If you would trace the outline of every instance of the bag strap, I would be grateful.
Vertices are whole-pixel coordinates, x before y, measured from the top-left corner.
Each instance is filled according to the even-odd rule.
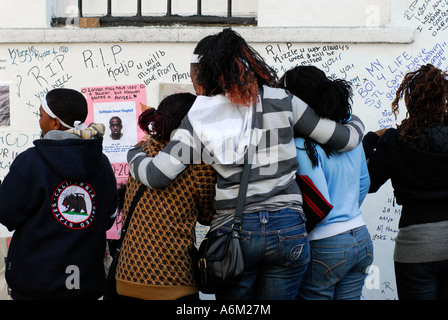
[[[237,230],[241,229],[242,216],[246,199],[246,195],[248,187],[249,177],[251,168],[251,164],[249,162],[249,157],[251,148],[250,148],[252,140],[252,133],[249,140],[249,145],[245,147],[244,163],[240,185],[236,206],[233,227],[232,225],[232,229]],[[253,109],[253,113],[252,124],[251,129],[253,133],[256,116],[256,103],[254,102],[252,107]]]
[[[248,187],[249,175],[251,167],[250,163],[248,161],[248,150],[247,146],[244,158],[244,164],[241,181],[236,205],[234,221],[232,228],[235,229],[238,225],[238,231],[241,227],[242,215],[245,203],[247,190]]]
[[[118,241],[118,245],[116,246],[114,254],[112,255],[113,259],[107,275],[107,283],[110,284],[114,281],[115,277],[115,271],[118,264],[118,259],[120,254],[121,248],[125,235],[128,226],[129,226],[132,216],[134,210],[140,198],[146,189],[147,187],[143,184],[141,184],[134,197],[130,206],[127,219],[126,218],[125,222],[122,227],[120,238]],[[106,290],[104,298],[107,299],[108,295],[109,295],[108,290]],[[115,287],[113,290],[116,291]]]
[[[142,183],[134,196],[129,209],[128,214],[124,223],[121,230],[120,240],[119,244],[117,248],[120,248],[125,236],[128,227],[132,218],[132,216],[136,206],[147,187],[143,184]]]

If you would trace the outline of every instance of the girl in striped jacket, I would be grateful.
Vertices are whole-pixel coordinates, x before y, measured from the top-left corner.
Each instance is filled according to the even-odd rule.
[[[251,169],[241,232],[241,239],[245,261],[245,272],[239,284],[216,293],[217,299],[295,299],[309,256],[309,244],[305,230],[301,192],[295,181],[295,175],[298,167],[293,136],[302,135],[309,136],[318,142],[330,145],[335,150],[344,151],[353,149],[361,142],[364,129],[362,122],[355,116],[345,125],[321,118],[301,100],[283,89],[277,87],[277,78],[275,73],[243,38],[231,29],[225,29],[218,34],[207,36],[199,42],[195,49],[191,66],[191,75],[198,97],[180,126],[173,134],[171,141],[155,158],[148,157],[139,147],[129,150],[128,157],[131,175],[153,189],[169,185],[189,164],[198,163],[202,160],[212,165],[218,174],[215,203],[216,212],[210,228],[216,233],[231,228],[243,165],[244,152],[250,144],[256,151],[249,155]]]

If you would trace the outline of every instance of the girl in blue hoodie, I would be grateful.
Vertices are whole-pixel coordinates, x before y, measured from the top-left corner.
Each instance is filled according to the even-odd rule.
[[[308,175],[325,197],[334,206],[329,215],[310,232],[309,237],[311,249],[311,260],[299,291],[299,297],[305,299],[326,299],[330,300],[343,299],[360,299],[366,273],[366,268],[373,262],[373,245],[361,213],[360,207],[369,189],[370,181],[363,148],[359,146],[351,151],[340,153],[336,152],[327,146],[319,144],[310,138],[306,137],[296,139],[297,156],[299,165],[298,173],[302,175]],[[339,79],[331,80],[327,78],[324,72],[313,66],[300,66],[287,71],[280,81],[289,91],[300,98],[316,111],[319,116],[333,120],[340,123],[345,123],[351,118],[351,103],[352,91],[349,83]]]

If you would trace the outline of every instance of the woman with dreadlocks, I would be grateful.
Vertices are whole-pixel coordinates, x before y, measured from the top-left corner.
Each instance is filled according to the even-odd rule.
[[[402,205],[398,234],[395,241],[394,258],[395,274],[399,299],[448,299],[448,173],[448,124],[447,109],[448,87],[447,73],[429,64],[421,67],[416,71],[407,73],[396,93],[396,97],[392,103],[392,110],[396,117],[399,111],[399,101],[403,98],[407,110],[406,117],[396,129],[387,129],[376,144],[376,148],[372,153],[366,152],[369,156],[368,167],[371,179],[370,192],[376,192],[387,180],[391,179],[397,203]],[[375,134],[369,133],[367,140]]]
[[[216,293],[217,299],[295,299],[309,258],[309,245],[304,224],[300,189],[294,180],[297,167],[294,134],[301,134],[312,137],[317,141],[331,145],[336,150],[347,150],[355,148],[362,138],[364,128],[360,120],[355,117],[345,125],[322,119],[301,100],[281,88],[276,88],[277,75],[239,34],[230,29],[225,29],[220,33],[203,38],[195,48],[191,63],[191,75],[198,97],[189,112],[165,149],[154,158],[150,158],[138,148],[131,149],[128,154],[131,175],[152,188],[159,188],[168,185],[190,164],[202,159],[212,165],[218,173],[215,203],[216,212],[210,228],[211,232],[230,230],[233,220],[246,147],[257,149],[250,155],[251,169],[240,236],[245,264],[245,271],[240,282]]]

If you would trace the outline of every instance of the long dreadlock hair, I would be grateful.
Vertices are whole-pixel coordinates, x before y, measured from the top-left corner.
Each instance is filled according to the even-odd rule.
[[[166,97],[162,100],[157,109],[153,108],[150,108],[144,111],[139,117],[138,125],[143,131],[152,136],[156,140],[165,142],[170,140],[171,133],[178,128],[182,120],[186,115],[195,101],[196,96],[190,93],[177,93]]]
[[[314,66],[298,66],[287,71],[282,77],[279,82],[283,87],[302,100],[315,110],[317,114],[321,117],[330,119],[340,123],[346,123],[350,118],[352,110],[351,108],[353,92],[350,83],[342,79],[329,79],[323,71]],[[308,137],[304,137],[305,141],[305,149],[314,167],[318,166],[318,158],[315,146],[318,145],[323,149],[328,157],[334,152],[328,146],[320,144]]]
[[[447,72],[441,70],[428,63],[427,65],[421,66],[419,70],[407,73],[396,93],[396,97],[392,103],[392,110],[396,119],[399,112],[399,102],[403,97],[407,109],[406,118],[400,123],[400,140],[407,142],[419,138],[423,129],[445,124],[447,116],[448,83]]]
[[[257,100],[258,92],[258,88],[263,85],[276,86],[277,75],[273,68],[269,67],[261,56],[251,47],[246,42],[240,35],[228,27],[218,34],[208,36],[202,39],[195,48],[194,53],[198,55],[200,60],[196,65],[196,69],[197,83],[205,89],[205,95],[209,96],[219,94],[226,94],[233,104],[249,105]]]

